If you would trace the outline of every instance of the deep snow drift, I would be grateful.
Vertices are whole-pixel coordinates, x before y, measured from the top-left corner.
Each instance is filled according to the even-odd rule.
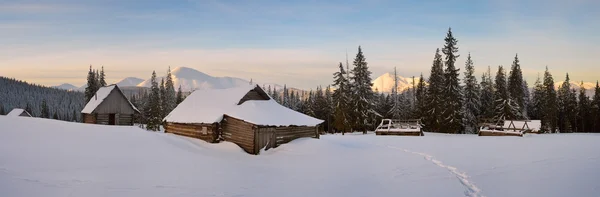
[[[16,196],[299,196],[519,196],[597,196],[600,192],[600,135],[586,134],[526,135],[522,137],[480,137],[473,135],[446,135],[426,133],[424,137],[401,136],[349,135],[324,135],[319,139],[300,139],[262,153],[257,156],[247,154],[232,143],[209,144],[199,140],[169,134],[149,132],[133,127],[89,125],[34,118],[0,116],[0,194],[7,197]]]

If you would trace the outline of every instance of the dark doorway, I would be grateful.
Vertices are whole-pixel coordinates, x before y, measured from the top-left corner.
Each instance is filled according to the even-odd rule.
[[[115,125],[115,114],[109,114],[109,120],[108,124],[111,125]]]

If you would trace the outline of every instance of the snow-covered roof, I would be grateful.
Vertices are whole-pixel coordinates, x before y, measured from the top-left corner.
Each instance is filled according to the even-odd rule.
[[[105,86],[100,88],[99,89],[92,98],[86,105],[82,111],[80,112],[83,113],[89,114],[91,113],[106,99],[115,88],[124,96],[116,84],[112,84],[112,85]],[[125,98],[129,103],[132,108],[136,111],[139,112],[139,110],[128,100],[130,99]]]
[[[283,106],[271,99],[272,100],[250,100],[245,102],[226,114],[226,115],[252,123],[256,125],[271,126],[288,126],[292,125],[299,126],[315,126],[323,122],[323,120],[317,119],[293,110]]]
[[[23,109],[19,108],[15,108],[5,116],[15,117],[18,117],[19,116],[24,112],[31,117],[31,116],[28,112]]]
[[[217,89],[197,90],[192,93],[169,114],[164,120],[168,122],[187,123],[212,123],[219,122],[223,119],[223,115],[226,115],[259,125],[280,126],[284,126],[292,125],[301,126],[305,125],[309,126],[313,126],[321,123],[322,121],[297,112],[280,105],[273,100],[249,100],[239,105],[240,100],[249,92],[258,86],[252,85],[244,85],[239,87],[224,89]]]

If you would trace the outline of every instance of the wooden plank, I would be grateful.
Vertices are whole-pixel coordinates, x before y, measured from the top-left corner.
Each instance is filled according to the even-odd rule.
[[[375,131],[376,135],[382,135],[399,136],[424,136],[423,132],[419,131],[409,132],[397,132],[379,131]]]
[[[516,136],[521,137],[523,136],[522,133],[518,132],[505,132],[489,131],[481,130],[478,135],[481,136]]]

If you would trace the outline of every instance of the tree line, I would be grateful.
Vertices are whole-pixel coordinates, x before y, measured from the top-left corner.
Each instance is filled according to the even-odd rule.
[[[481,82],[478,82],[471,53],[467,55],[463,80],[459,79],[460,70],[455,66],[458,56],[458,41],[454,36],[451,29],[448,29],[443,47],[435,52],[428,81],[421,76],[417,85],[398,93],[396,70],[394,72],[395,84],[391,94],[377,93],[371,90],[372,85],[367,63],[360,47],[353,63],[354,67],[351,71],[346,63],[346,70],[342,63],[338,65],[339,71],[334,73],[333,92],[330,104],[333,128],[337,132],[365,131],[374,127],[381,118],[406,119],[420,119],[424,131],[447,133],[477,133],[481,122],[495,123],[507,120],[541,120],[543,132],[600,132],[600,88],[597,81],[593,98],[588,97],[583,86],[577,91],[571,87],[568,72],[564,82],[556,91],[553,78],[547,67],[542,80],[538,77],[531,93],[523,76],[518,54],[514,58],[508,74],[503,66],[498,66],[495,77],[492,77],[490,66],[481,77]]]

